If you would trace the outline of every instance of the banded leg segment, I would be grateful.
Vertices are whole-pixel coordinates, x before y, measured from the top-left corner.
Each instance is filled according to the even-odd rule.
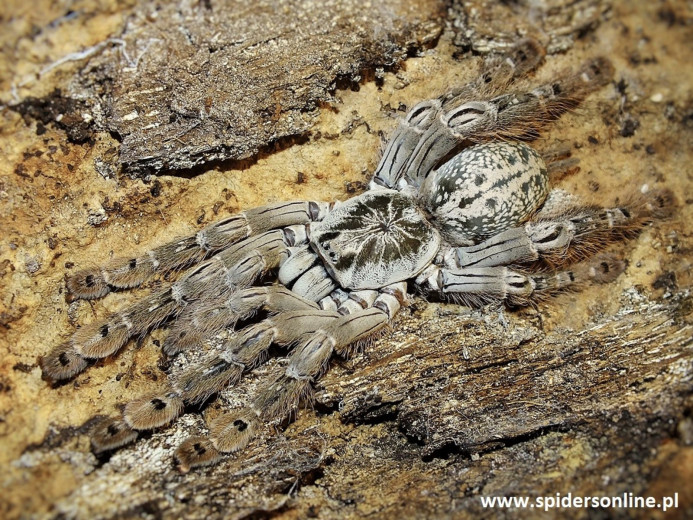
[[[89,359],[102,359],[118,351],[133,336],[141,336],[174,314],[178,308],[178,303],[172,298],[170,289],[149,297],[121,312],[110,315],[106,320],[86,325],[77,330],[70,339],[54,348],[39,360],[43,376],[47,380],[54,382],[70,379],[87,368]]]
[[[266,359],[268,350],[273,343],[284,345],[301,344],[302,339],[316,334],[321,327],[329,327],[341,315],[317,309],[315,304],[290,295],[286,289],[269,289],[262,295],[252,295],[253,288],[247,292],[248,300],[255,300],[258,305],[263,302],[274,310],[293,309],[244,329],[230,338],[221,350],[200,363],[187,369],[182,375],[173,380],[171,389],[156,395],[146,396],[131,402],[125,407],[122,418],[110,418],[98,426],[93,434],[92,448],[97,452],[115,449],[135,440],[138,431],[156,428],[172,422],[182,411],[184,403],[197,404],[205,401],[212,395],[230,385],[236,384],[244,372],[253,368]],[[227,435],[220,440],[223,451],[235,451]],[[181,447],[181,456],[189,456],[198,450],[191,450],[188,442]],[[234,420],[222,427],[218,425],[221,433],[231,434]],[[250,417],[257,423],[257,415],[253,413]],[[204,461],[209,452],[205,451]],[[249,420],[245,425],[252,426]]]
[[[173,297],[170,290],[166,290],[149,297],[118,313],[113,314],[104,321],[83,326],[75,332],[70,340],[73,350],[79,355],[88,359],[101,359],[109,356],[121,349],[130,338],[143,335],[150,330],[156,327],[179,310],[179,306]]]
[[[521,41],[506,54],[488,58],[484,62],[477,78],[468,84],[452,91],[438,99],[426,100],[414,106],[398,126],[391,137],[375,172],[372,187],[380,186],[395,188],[406,169],[405,167],[410,156],[424,134],[439,117],[453,107],[478,98],[492,98],[502,91],[517,78],[537,67],[544,57],[544,50],[535,40],[526,39]]]
[[[311,302],[293,298],[286,289],[275,292],[270,290],[265,300],[268,310],[280,313],[261,322],[250,326],[235,334],[224,345],[221,351],[211,356],[200,364],[187,370],[173,382],[173,386],[186,402],[195,403],[203,402],[212,395],[225,387],[238,381],[245,370],[250,370],[265,360],[267,351],[272,344],[291,345],[299,341],[305,336],[313,333],[321,327],[326,326],[339,316],[334,313],[320,310]]]
[[[276,421],[282,419],[297,407],[301,399],[309,395],[312,382],[319,378],[325,370],[328,362],[334,352],[345,353],[349,347],[371,336],[384,327],[399,310],[406,297],[406,284],[402,282],[384,288],[375,298],[371,307],[359,309],[351,315],[344,306],[339,309],[344,314],[320,311],[335,316],[331,323],[319,328],[314,332],[302,336],[289,359],[289,366],[280,373],[274,381],[260,393],[251,406],[263,421]]]
[[[124,409],[122,418],[110,418],[98,425],[92,436],[92,447],[96,453],[117,448],[135,440],[139,431],[161,427],[171,422],[182,413],[184,404],[199,404],[227,386],[237,383],[244,371],[250,370],[264,361],[271,344],[292,344],[298,342],[302,336],[313,334],[319,327],[328,325],[338,318],[338,314],[318,310],[316,304],[297,297],[284,288],[269,287],[244,290],[245,307],[249,309],[251,303],[275,312],[281,312],[281,318],[272,318],[248,327],[233,336],[225,343],[220,351],[188,369],[173,380],[170,388],[161,393],[142,397],[127,404]]]
[[[504,266],[455,268],[443,268],[433,265],[424,271],[415,281],[425,293],[438,293],[442,297],[469,306],[477,306],[496,301],[500,301],[515,306],[525,306],[562,292],[578,288],[580,284],[588,282],[606,283],[616,278],[625,268],[625,264],[611,255],[602,255],[587,262],[576,265],[570,270],[531,274]]]
[[[529,140],[536,139],[543,128],[566,112],[576,107],[590,93],[606,84],[613,76],[613,67],[606,59],[598,58],[589,62],[577,72],[557,81],[539,87],[529,92],[505,94],[491,99],[480,98],[462,103],[436,115],[421,135],[415,147],[402,168],[404,178],[415,186],[420,186],[431,171],[458,146],[466,142],[481,143],[492,139],[505,138]]]
[[[445,265],[456,268],[488,267],[532,262],[538,260],[553,268],[567,266],[587,258],[615,241],[635,236],[645,225],[655,219],[666,217],[674,206],[672,193],[667,190],[656,190],[644,195],[631,196],[620,207],[604,208],[593,206],[566,208],[557,216],[541,215],[532,219],[525,226],[509,229],[477,245],[455,248],[446,255]]]
[[[67,279],[67,289],[73,299],[95,299],[105,295],[113,288],[129,288],[137,286],[157,274],[179,270],[199,262],[214,253],[227,248],[251,236],[264,233],[269,230],[321,220],[330,211],[330,204],[319,202],[307,202],[300,201],[276,203],[245,211],[209,225],[194,235],[179,239],[173,242],[154,249],[139,257],[115,260],[105,267],[81,270]]]
[[[173,315],[180,314],[185,306],[194,306],[199,299],[212,299],[221,298],[238,290],[249,286],[266,270],[277,267],[287,248],[284,242],[282,231],[272,231],[249,239],[236,246],[213,257],[177,282],[168,290],[145,299],[113,317],[104,325],[86,326],[73,335],[72,344],[77,352],[87,358],[101,358],[113,354],[123,346],[130,337],[141,335],[156,327]]]
[[[288,366],[280,371],[272,382],[261,391],[249,407],[234,411],[215,420],[210,426],[210,438],[202,456],[198,457],[191,445],[202,442],[197,437],[184,441],[176,454],[183,472],[194,466],[209,464],[209,451],[215,452],[218,458],[220,452],[234,452],[246,446],[262,422],[279,422],[292,413],[302,400],[309,398],[313,382],[325,371],[333,353],[345,353],[351,345],[370,337],[388,323],[399,309],[405,297],[406,284],[398,283],[383,290],[375,299],[372,307],[359,310],[353,314],[340,314],[328,311],[305,310],[301,312],[280,314],[258,325],[265,327],[272,322],[273,342],[284,345],[296,345],[290,357]]]
[[[483,62],[477,78],[468,84],[458,89],[454,89],[442,97],[444,110],[447,110],[481,94],[485,97],[493,97],[497,94],[505,91],[513,83],[538,67],[544,59],[546,51],[537,41],[530,38],[521,40],[506,52],[502,54],[487,57]]]
[[[207,338],[211,337],[227,327],[234,325],[237,321],[249,318],[261,309],[274,313],[285,312],[303,309],[318,309],[317,305],[280,286],[250,288],[233,293],[227,299],[220,301],[214,301],[198,307],[191,313],[178,319],[172,328],[164,343],[164,352],[168,355],[174,355],[185,349],[198,345]]]
[[[170,288],[142,300],[134,305],[99,322],[82,327],[76,332],[68,343],[59,346],[46,356],[42,362],[43,375],[53,381],[72,377],[87,367],[84,359],[99,359],[114,354],[132,337],[141,336],[171,317],[180,314],[187,305],[195,310],[197,301],[218,301],[231,295],[235,291],[250,286],[263,272],[277,267],[288,254],[288,247],[294,245],[285,241],[293,240],[286,231],[278,230],[250,238],[213,257],[187,274]],[[169,346],[173,338],[164,345],[173,352],[181,349],[177,345]]]
[[[526,230],[539,252],[541,261],[553,268],[564,266],[586,259],[614,242],[624,239],[632,239],[648,224],[656,220],[668,218],[675,207],[675,198],[671,190],[661,189],[648,192],[644,194],[637,193],[626,197],[622,204],[616,207],[606,208],[596,206],[576,207],[561,211],[557,216],[539,214],[527,223]]]

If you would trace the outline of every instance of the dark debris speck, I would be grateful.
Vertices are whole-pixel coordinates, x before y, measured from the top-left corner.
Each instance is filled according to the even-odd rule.
[[[623,137],[632,137],[637,129],[640,125],[639,121],[631,116],[627,116],[623,122],[621,127],[620,134]]]

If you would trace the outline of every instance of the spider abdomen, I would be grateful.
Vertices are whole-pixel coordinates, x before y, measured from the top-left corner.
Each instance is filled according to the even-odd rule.
[[[542,159],[536,151],[522,143],[499,142],[478,145],[464,150],[431,174],[424,185],[424,203],[434,218],[438,228],[449,241],[459,245],[479,242],[504,230],[524,223],[543,203],[549,191],[549,181],[546,167]]]
[[[328,272],[344,289],[376,289],[417,276],[433,259],[440,248],[440,237],[436,230],[427,222],[422,212],[411,198],[393,190],[379,190],[365,193],[338,206],[323,221],[311,223],[311,245],[322,259]]]

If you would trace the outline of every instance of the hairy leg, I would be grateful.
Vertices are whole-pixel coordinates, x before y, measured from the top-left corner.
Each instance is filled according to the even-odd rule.
[[[139,285],[158,274],[182,269],[199,262],[213,254],[252,236],[264,233],[270,230],[320,220],[329,212],[330,204],[317,202],[281,202],[248,210],[211,224],[194,235],[183,238],[151,250],[139,257],[117,259],[103,267],[82,270],[67,279],[68,292],[73,299],[93,299],[103,297],[113,288],[131,288]]]
[[[468,267],[485,267],[525,263],[538,261],[554,269],[567,266],[585,259],[617,241],[633,237],[647,224],[654,220],[666,217],[674,208],[673,194],[667,190],[655,190],[645,194],[633,194],[616,207],[608,208],[575,205],[562,208],[558,207],[538,214],[523,226],[507,230],[476,245],[455,248],[446,255],[445,264],[449,267],[459,268]]]
[[[491,56],[484,61],[478,75],[473,81],[438,98],[424,101],[414,106],[400,123],[389,140],[379,164],[374,174],[374,184],[392,188],[397,187],[399,179],[406,173],[411,154],[425,133],[435,124],[437,119],[456,106],[479,99],[492,99],[508,88],[515,80],[537,67],[544,57],[544,50],[535,40],[527,39],[521,41],[507,53],[499,56]]]
[[[233,411],[218,418],[210,426],[210,439],[195,437],[183,442],[176,453],[182,470],[186,471],[191,467],[214,463],[222,453],[235,452],[245,447],[262,423],[278,423],[294,412],[300,403],[310,397],[312,390],[312,382],[324,373],[333,354],[346,354],[353,344],[367,340],[384,327],[394,316],[404,301],[406,286],[403,282],[383,289],[375,298],[372,306],[364,309],[360,306],[353,314],[340,306],[340,312],[320,311],[308,311],[299,319],[292,315],[278,315],[273,319],[278,334],[273,341],[279,344],[295,344],[287,367],[280,369],[273,379],[253,400],[248,407]],[[361,300],[360,294],[353,301]],[[288,329],[293,331],[286,337]]]
[[[588,282],[605,283],[614,280],[625,268],[625,263],[619,260],[613,255],[604,254],[581,264],[574,265],[572,269],[539,273],[503,266],[481,267],[448,268],[432,265],[417,278],[416,283],[424,293],[434,293],[445,299],[468,306],[477,306],[493,302],[502,302],[515,306],[524,306],[544,300],[551,296],[570,290],[576,290]]]

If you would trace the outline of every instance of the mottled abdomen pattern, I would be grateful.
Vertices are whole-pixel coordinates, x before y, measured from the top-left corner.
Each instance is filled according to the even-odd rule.
[[[438,228],[451,243],[459,245],[465,245],[478,242],[509,228],[522,224],[542,205],[549,191],[549,180],[545,164],[539,154],[527,145],[521,143],[499,142],[478,145],[464,150],[431,174],[425,182],[430,184],[422,192],[429,194],[425,204],[435,220]]]
[[[417,276],[432,260],[440,248],[440,237],[427,221],[412,199],[394,190],[378,190],[365,193],[338,206],[323,221],[311,223],[311,242],[314,249],[323,260],[326,268],[332,277],[345,289],[376,289]]]

